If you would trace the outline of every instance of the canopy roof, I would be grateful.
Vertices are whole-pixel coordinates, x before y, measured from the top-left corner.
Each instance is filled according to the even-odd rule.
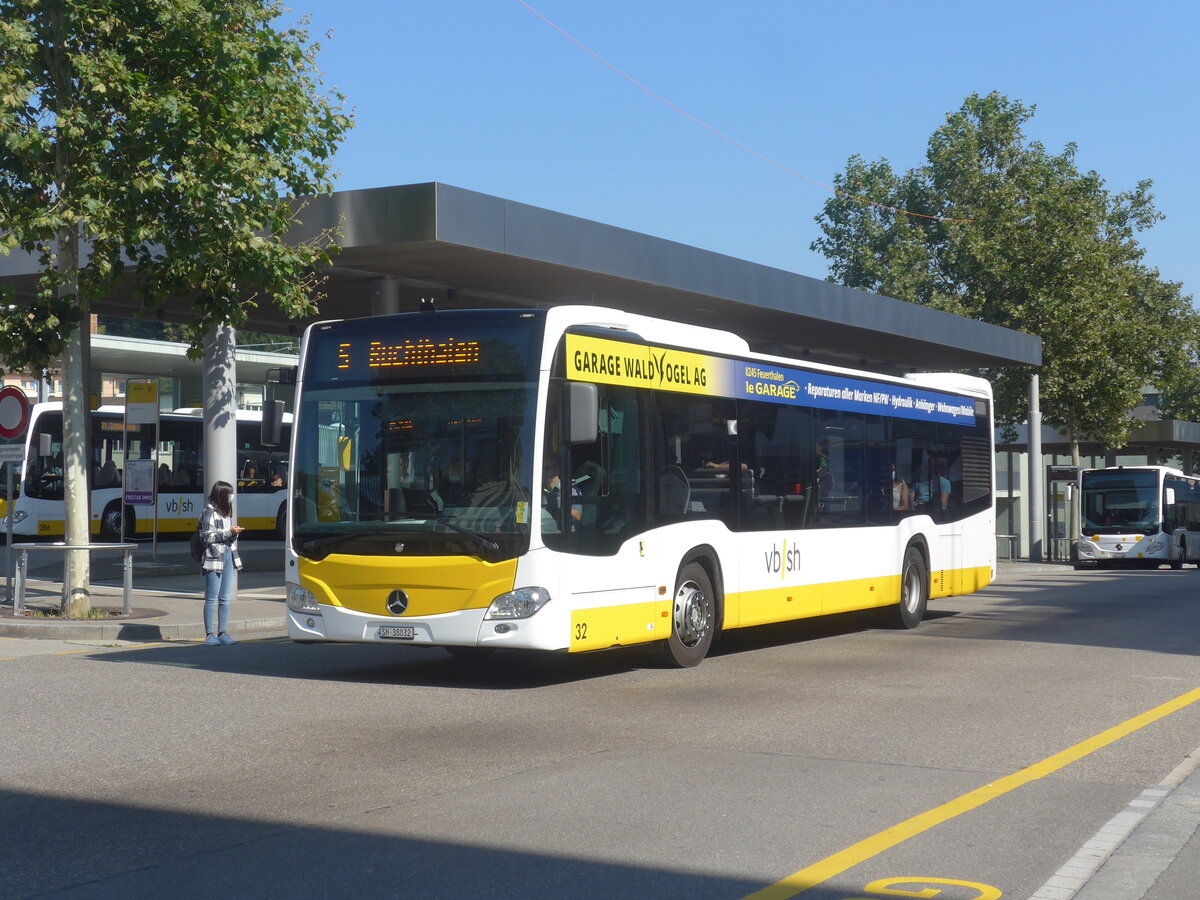
[[[439,309],[595,304],[736,331],[762,351],[891,372],[1041,364],[1041,341],[1037,337],[655,237],[439,183],[426,183],[336,193],[306,201],[290,239],[310,239],[329,226],[341,226],[341,248],[325,284],[320,319],[354,318],[380,311],[380,297],[388,297],[403,310],[417,310],[421,298],[432,298]],[[16,254],[0,260],[0,280],[15,285],[19,297],[31,295],[36,264],[31,257]],[[307,322],[286,320],[270,303],[262,300],[250,314],[249,330],[297,335]],[[128,316],[134,308],[127,289],[121,289],[92,306],[96,313]],[[190,317],[186,302],[165,305],[160,314],[167,321]]]

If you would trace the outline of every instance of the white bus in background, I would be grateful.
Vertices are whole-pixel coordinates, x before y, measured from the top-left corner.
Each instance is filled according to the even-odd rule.
[[[1082,471],[1080,478],[1080,527],[1076,567],[1123,565],[1155,569],[1165,563],[1178,570],[1186,563],[1200,565],[1200,479],[1165,466],[1120,466]]]
[[[120,539],[124,470],[126,460],[155,459],[159,535],[191,533],[205,505],[203,466],[203,410],[191,409],[160,413],[156,448],[154,425],[126,425],[122,407],[101,407],[91,412],[91,462],[88,475],[91,486],[91,538],[111,542]],[[60,401],[34,404],[25,437],[23,461],[14,466],[14,498],[0,496],[0,533],[7,533],[7,516],[12,512],[14,539],[61,538],[65,535],[62,404]],[[237,494],[235,500],[238,521],[246,530],[282,535],[286,517],[287,443],[290,438],[290,416],[286,421],[281,447],[274,450],[261,445],[261,414],[253,411],[237,412]],[[128,539],[150,537],[154,528],[154,507],[125,505],[124,535]],[[0,468],[0,495],[6,483]]]
[[[393,315],[312,325],[302,343],[291,454],[292,509],[287,539],[288,634],[300,642],[348,641],[577,652],[657,642],[670,665],[697,665],[723,630],[876,607],[889,625],[913,628],[924,618],[928,599],[975,591],[993,580],[995,564],[991,390],[986,380],[951,374],[892,377],[757,354],[735,334],[593,307],[559,307],[547,310],[482,310]]]

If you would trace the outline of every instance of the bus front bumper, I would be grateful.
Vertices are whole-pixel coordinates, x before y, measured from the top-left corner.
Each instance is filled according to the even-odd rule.
[[[484,609],[473,609],[416,618],[401,617],[389,618],[366,614],[322,604],[316,613],[288,609],[286,622],[289,638],[299,642],[361,642],[424,646],[456,646],[551,650],[560,649],[548,635],[547,622],[536,617],[514,620],[486,620]]]
[[[1078,541],[1078,557],[1080,562],[1090,561],[1099,563],[1133,561],[1145,559],[1162,559],[1166,557],[1167,542],[1159,536],[1154,538],[1138,535],[1127,536],[1101,536],[1097,538],[1085,539]]]

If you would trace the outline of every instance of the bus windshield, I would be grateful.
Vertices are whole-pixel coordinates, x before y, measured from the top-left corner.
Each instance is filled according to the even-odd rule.
[[[293,547],[309,558],[346,550],[361,554],[395,554],[400,543],[411,553],[512,558],[528,550],[531,518],[533,435],[537,381],[536,338],[540,338],[540,317],[490,316],[465,320],[447,312],[402,322],[407,333],[380,335],[370,321],[342,323],[310,338],[305,357],[309,378],[301,407],[294,469]],[[439,351],[457,358],[439,362]],[[324,368],[320,382],[312,378]]]
[[[1083,473],[1081,490],[1082,534],[1087,535],[1130,533],[1154,534],[1159,530],[1161,521],[1159,476],[1157,471],[1141,469],[1125,469],[1116,471],[1106,470]]]

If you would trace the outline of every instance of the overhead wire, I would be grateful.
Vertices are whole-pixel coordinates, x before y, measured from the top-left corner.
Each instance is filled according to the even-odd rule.
[[[876,201],[851,193],[808,176],[750,147],[707,123],[659,94],[602,56],[523,0],[515,1],[548,26],[616,74],[667,107],[723,140],[765,162],[787,173],[823,188],[839,196],[881,209],[907,216],[946,223],[969,223],[976,220],[953,218],[915,212]]]

